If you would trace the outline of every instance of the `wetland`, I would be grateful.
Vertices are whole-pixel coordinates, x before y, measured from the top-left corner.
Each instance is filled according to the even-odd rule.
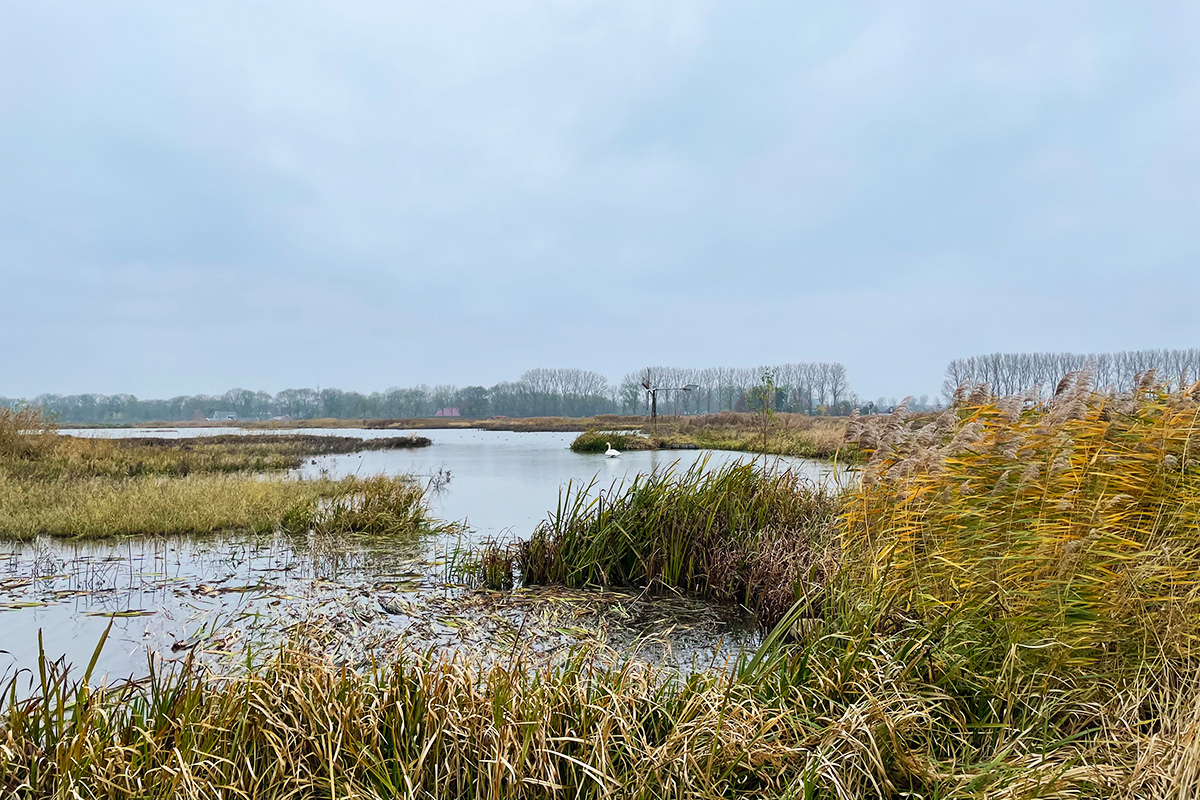
[[[312,453],[281,470],[211,471],[169,475],[87,468],[88,436],[203,439],[206,431],[44,432],[32,418],[4,442],[7,468],[0,509],[8,535],[0,570],[7,679],[0,731],[0,790],[14,796],[598,798],[896,798],[1191,797],[1200,776],[1200,598],[1200,386],[1140,382],[1132,392],[1096,391],[1087,373],[1074,373],[1046,400],[965,387],[942,413],[851,417],[845,431],[863,457],[849,475],[832,463],[725,452],[642,450],[611,459],[571,451],[576,432],[423,431],[430,445]],[[367,441],[408,431],[341,431]],[[53,515],[36,516],[42,496],[57,503]],[[104,525],[138,533],[99,538]]]
[[[531,587],[503,594],[481,590],[452,569],[472,547],[526,538],[556,506],[561,490],[597,492],[673,466],[716,469],[744,458],[735,453],[640,451],[610,460],[571,452],[573,433],[452,430],[309,429],[289,432],[194,427],[131,429],[62,429],[43,445],[54,453],[40,459],[15,459],[0,520],[6,540],[0,547],[0,623],[4,643],[0,666],[18,670],[37,663],[39,639],[48,657],[85,662],[103,631],[113,624],[96,673],[117,677],[146,674],[149,658],[171,663],[194,653],[210,663],[238,663],[253,651],[267,652],[301,629],[328,652],[356,664],[405,648],[459,650],[481,655],[510,649],[517,632],[544,650],[585,642],[659,652],[659,659],[681,666],[756,645],[762,635],[745,608],[708,602],[683,594],[649,599],[633,588]],[[295,508],[358,492],[380,477],[419,489],[420,519],[403,518],[379,533],[363,532],[363,525],[295,526]],[[830,463],[770,457],[770,469],[793,469],[815,482],[840,476]],[[241,504],[218,515],[248,490],[251,513],[239,518]],[[188,507],[182,522],[171,518],[172,506]],[[403,499],[408,514],[419,495],[410,491]],[[152,513],[139,513],[130,503],[153,504]],[[35,486],[20,494],[10,484]]]

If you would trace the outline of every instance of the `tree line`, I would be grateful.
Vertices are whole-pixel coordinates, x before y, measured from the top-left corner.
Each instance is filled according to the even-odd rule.
[[[849,415],[858,404],[858,398],[851,389],[845,365],[834,362],[815,362],[741,368],[720,367],[697,369],[666,367],[650,367],[625,375],[619,385],[620,396],[630,402],[644,402],[645,384],[676,390],[660,393],[658,402],[660,413],[690,414],[753,410],[755,389],[763,384],[763,377],[770,374],[775,396],[774,410],[812,415]],[[696,386],[687,392],[679,389],[686,386]]]
[[[1002,395],[1017,394],[1040,384],[1043,395],[1052,393],[1059,381],[1069,373],[1087,369],[1091,370],[1095,387],[1102,390],[1121,391],[1132,389],[1139,375],[1154,369],[1159,380],[1170,383],[1200,380],[1200,348],[1178,350],[1154,349],[1108,353],[998,353],[955,359],[947,367],[942,388],[943,395],[949,400],[960,385],[986,383],[994,393]]]
[[[648,414],[648,395],[642,381],[668,390],[658,394],[658,411],[664,414],[691,414],[748,410],[752,391],[769,371],[773,376],[776,410],[812,414],[849,414],[857,404],[843,365],[834,363],[798,363],[770,367],[689,369],[650,367],[629,374],[615,385],[599,372],[572,368],[527,370],[519,379],[489,386],[415,385],[366,394],[334,388],[291,388],[275,393],[236,388],[214,395],[184,395],[163,399],[142,399],[130,394],[43,394],[29,400],[0,397],[0,406],[33,405],[61,422],[90,423],[123,423],[200,420],[229,412],[244,420],[279,418],[396,419],[430,417],[449,410],[470,418],[549,416],[581,417],[602,414]],[[689,391],[668,391],[689,385],[697,387]]]

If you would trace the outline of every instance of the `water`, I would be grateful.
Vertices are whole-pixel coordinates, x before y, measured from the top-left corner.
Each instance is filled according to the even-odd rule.
[[[353,663],[402,645],[462,649],[486,657],[518,636],[548,650],[595,638],[603,628],[611,644],[626,645],[635,639],[649,657],[682,662],[711,659],[715,651],[753,645],[757,634],[741,614],[684,598],[646,600],[632,593],[543,590],[508,593],[468,592],[445,584],[443,564],[454,548],[486,539],[527,536],[556,504],[559,492],[571,482],[601,488],[674,463],[682,470],[704,457],[712,469],[748,456],[718,451],[643,451],[626,453],[615,459],[573,453],[568,448],[576,433],[522,433],[470,430],[306,430],[302,433],[374,438],[418,433],[434,441],[430,448],[380,451],[313,458],[294,474],[305,477],[386,474],[449,475],[445,489],[429,498],[434,516],[463,523],[454,533],[393,541],[370,536],[321,541],[313,537],[229,535],[88,542],[40,540],[32,543],[0,543],[0,672],[36,665],[39,629],[47,655],[85,664],[106,626],[113,625],[99,668],[113,677],[145,673],[148,651],[158,660],[177,659],[192,651],[211,659],[242,658],[252,642],[265,651],[301,626],[325,643],[329,652]],[[64,430],[73,435],[185,437],[257,432],[226,428]],[[797,470],[816,480],[833,478],[831,466],[822,462],[770,457],[772,464]],[[607,622],[615,612],[623,622],[615,633]]]

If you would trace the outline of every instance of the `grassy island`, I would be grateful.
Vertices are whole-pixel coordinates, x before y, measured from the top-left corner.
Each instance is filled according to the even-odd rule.
[[[800,414],[774,414],[764,419],[761,414],[725,412],[724,413],[661,419],[654,430],[646,419],[644,428],[593,427],[586,430],[572,443],[572,451],[583,453],[604,453],[606,441],[621,451],[664,449],[711,449],[817,458],[853,458],[857,448],[847,444],[846,435],[849,417],[812,417]]]
[[[23,540],[40,536],[91,538],[128,535],[209,533],[220,530],[271,531],[290,521],[313,518],[317,509],[332,508],[354,496],[364,503],[376,495],[403,507],[410,516],[423,508],[423,488],[406,478],[361,480],[284,480],[276,473],[299,466],[306,457],[366,450],[429,445],[425,437],[393,437],[370,440],[342,437],[288,435],[218,436],[183,439],[136,438],[109,439],[60,436],[37,412],[0,409],[0,538]]]

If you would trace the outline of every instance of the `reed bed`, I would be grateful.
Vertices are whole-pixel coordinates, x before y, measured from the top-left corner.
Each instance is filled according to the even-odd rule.
[[[767,626],[773,625],[799,597],[817,594],[836,567],[835,496],[811,486],[791,472],[766,472],[750,464],[733,464],[712,472],[703,458],[680,474],[674,467],[596,492],[593,485],[568,486],[560,495],[557,509],[520,545],[514,562],[526,584],[556,583],[578,588],[587,585],[645,587],[653,591],[669,588],[702,595],[717,601],[745,603]]]
[[[1092,392],[1087,375],[1071,375],[1046,406],[1025,397],[993,398],[978,390],[926,425],[909,425],[902,408],[883,424],[856,433],[873,454],[859,490],[848,501],[842,540],[848,566],[862,567],[861,583],[876,587],[882,603],[895,613],[929,619],[963,614],[996,630],[1005,645],[1020,644],[1024,656],[1052,670],[1118,668],[1161,657],[1172,663],[1190,662],[1200,624],[1200,387],[1173,392],[1146,382],[1134,396],[1115,397]]]
[[[1090,796],[1194,798],[1200,769],[1200,652],[1196,650],[1200,614],[1200,384],[1172,391],[1145,375],[1132,395],[1094,393],[1088,373],[1065,377],[1048,403],[1037,402],[1037,394],[994,398],[984,386],[962,390],[952,407],[934,419],[910,420],[903,406],[888,418],[871,423],[855,420],[851,433],[871,455],[859,488],[847,498],[842,525],[841,626],[856,613],[874,633],[898,629],[937,631],[941,648],[955,655],[943,684],[957,697],[991,697],[976,713],[978,727],[1034,720],[1075,742],[1081,764],[1090,763],[1112,778]],[[1040,741],[1058,741],[1044,732]]]

